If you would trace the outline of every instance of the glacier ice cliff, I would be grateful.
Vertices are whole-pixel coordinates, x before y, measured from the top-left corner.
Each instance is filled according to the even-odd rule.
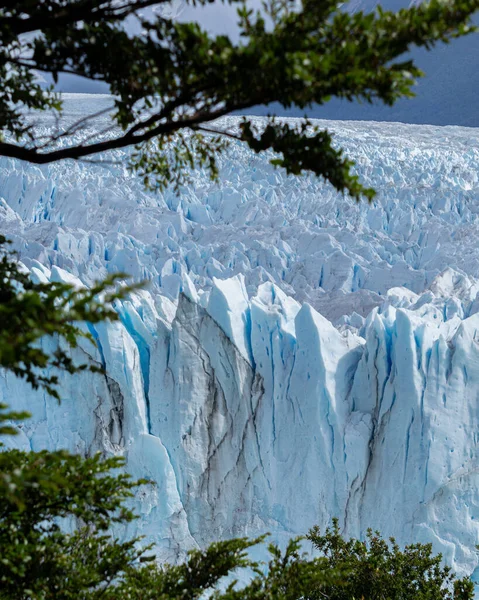
[[[240,146],[233,146],[220,160],[221,184],[212,184],[201,171],[180,193],[148,194],[123,166],[104,167],[67,162],[39,168],[6,159],[0,160],[0,230],[13,240],[22,260],[37,280],[77,281],[88,284],[107,273],[121,271],[151,282],[148,287],[117,305],[120,322],[88,326],[97,344],[84,341],[74,352],[74,360],[90,360],[105,366],[105,374],[61,375],[61,405],[7,373],[0,379],[0,400],[34,413],[11,443],[23,448],[65,448],[86,454],[98,451],[125,455],[132,476],[148,478],[156,483],[141,487],[133,503],[141,518],[126,534],[145,534],[165,559],[173,560],[187,548],[224,537],[270,531],[280,542],[337,516],[346,535],[362,536],[369,526],[401,542],[429,541],[459,573],[474,573],[479,563],[475,548],[479,533],[479,131],[474,129],[421,127],[393,124],[329,123],[365,181],[379,190],[373,204],[355,204],[312,177],[291,178]],[[107,100],[70,97],[67,104],[72,114]]]

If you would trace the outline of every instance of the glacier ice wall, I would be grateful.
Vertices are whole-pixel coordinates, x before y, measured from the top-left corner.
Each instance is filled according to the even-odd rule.
[[[64,447],[87,454],[96,451],[125,454],[130,473],[157,483],[143,486],[133,502],[142,519],[132,527],[157,545],[162,557],[173,560],[188,547],[222,537],[270,531],[280,541],[338,516],[345,533],[358,536],[371,526],[400,541],[430,541],[459,572],[473,572],[479,563],[474,549],[479,533],[479,281],[479,180],[479,134],[477,130],[366,123],[331,123],[339,141],[347,148],[365,182],[379,189],[375,203],[355,205],[312,177],[298,179],[272,169],[265,159],[234,145],[220,162],[222,184],[213,185],[201,171],[181,193],[148,194],[122,166],[104,167],[67,162],[40,168],[5,159],[0,162],[0,229],[11,238],[23,261],[37,279],[92,281],[110,272],[123,271],[151,282],[148,288],[117,305],[120,323],[89,326],[97,345],[84,342],[75,352],[75,360],[92,360],[105,366],[106,375],[61,376],[61,405],[6,373],[0,381],[0,400],[34,413],[13,443],[31,449]],[[86,99],[70,98],[71,113],[84,110]]]

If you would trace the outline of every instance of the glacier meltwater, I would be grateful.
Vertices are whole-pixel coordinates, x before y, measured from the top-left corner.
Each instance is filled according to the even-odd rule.
[[[187,549],[221,538],[270,532],[280,543],[318,523],[323,528],[337,515],[345,535],[363,536],[369,526],[401,542],[429,542],[458,573],[478,573],[479,523],[479,129],[342,122],[324,123],[351,157],[363,182],[379,191],[374,203],[355,203],[312,176],[293,177],[271,167],[267,159],[233,143],[219,161],[221,183],[215,184],[200,170],[180,192],[148,193],[126,167],[127,150],[115,152],[115,164],[106,166],[69,162],[39,167],[7,159],[0,160],[0,225],[36,281],[70,281],[88,285],[109,273],[121,271],[150,284],[117,306],[120,322],[89,327],[97,345],[85,341],[74,353],[74,359],[104,365],[106,374],[61,375],[61,405],[7,373],[0,378],[0,401],[34,413],[11,443],[30,450],[65,448],[88,455],[96,451],[126,456],[128,472],[156,483],[141,487],[133,502],[141,517],[124,535],[142,534],[156,544],[160,558],[175,560]],[[67,112],[72,118],[103,106],[110,98],[67,97]]]

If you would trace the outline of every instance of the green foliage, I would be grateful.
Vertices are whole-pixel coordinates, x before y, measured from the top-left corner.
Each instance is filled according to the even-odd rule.
[[[79,327],[78,322],[96,323],[106,319],[114,320],[118,318],[110,303],[122,297],[134,288],[125,286],[120,288],[114,285],[119,276],[110,277],[90,288],[76,288],[72,285],[58,282],[35,283],[19,265],[12,254],[3,249],[7,242],[4,237],[0,236],[0,352],[0,366],[25,379],[34,388],[43,387],[51,395],[58,398],[58,393],[55,387],[58,382],[58,376],[49,374],[51,369],[63,370],[73,373],[87,369],[93,371],[99,370],[95,365],[75,365],[69,353],[69,349],[77,347],[78,338],[85,337],[93,341],[89,333]],[[55,336],[59,343],[56,351],[51,355],[42,348],[41,341],[46,336]],[[66,350],[62,346],[62,342],[67,343]],[[0,413],[0,421],[5,420]],[[0,429],[0,433],[6,432]]]
[[[16,435],[18,431],[13,425],[9,424],[13,421],[19,420],[23,420],[29,417],[31,415],[25,411],[14,411],[8,410],[8,405],[0,402],[0,435]],[[0,449],[3,445],[0,441]]]
[[[125,598],[137,600],[149,600],[164,599],[187,600],[206,597],[205,592],[212,593],[210,597],[216,600],[298,600],[332,582],[339,583],[339,574],[335,571],[323,568],[325,561],[308,557],[300,552],[300,540],[292,540],[283,554],[275,545],[269,545],[270,561],[265,565],[249,560],[246,550],[264,539],[260,538],[252,541],[241,539],[215,543],[203,552],[199,551],[190,552],[188,560],[181,565],[159,569],[155,568],[150,565],[130,572],[120,586],[112,592],[111,598]],[[248,584],[239,588],[236,580],[231,581],[227,586],[223,584],[223,589],[216,589],[224,577],[231,576],[235,569],[248,567],[252,573]]]
[[[374,190],[363,188],[359,182],[358,176],[351,174],[350,169],[353,163],[343,158],[341,150],[333,148],[331,134],[313,125],[306,119],[298,129],[284,123],[277,123],[273,117],[259,135],[255,136],[250,123],[245,119],[241,124],[241,137],[256,153],[270,149],[283,157],[270,160],[274,166],[284,167],[288,173],[299,174],[305,171],[314,171],[318,167],[324,177],[332,183],[336,189],[342,192],[347,191],[358,200],[362,194],[370,200],[375,196]]]
[[[99,455],[86,459],[63,451],[53,452],[25,452],[10,450],[0,453],[0,599],[46,598],[71,599],[81,598],[85,592],[103,589],[121,572],[144,554],[136,548],[137,539],[124,542],[113,539],[107,530],[114,523],[128,523],[135,517],[122,503],[132,495],[131,491],[139,482],[131,482],[127,474],[112,475],[110,471],[124,465],[120,458],[101,459]]]
[[[211,36],[195,22],[185,23],[160,15],[151,20],[143,17],[140,9],[169,2],[164,0],[36,0],[10,0],[0,7],[0,132],[0,154],[41,164],[66,158],[76,159],[126,146],[136,147],[130,167],[139,171],[148,185],[164,187],[170,181],[180,186],[187,170],[203,164],[216,176],[215,154],[225,148],[218,136],[245,143],[256,151],[271,150],[278,155],[272,162],[292,173],[312,172],[331,182],[335,188],[356,198],[372,196],[351,173],[352,164],[334,147],[328,131],[312,130],[307,119],[296,129],[270,119],[265,131],[253,136],[251,120],[245,118],[240,133],[232,133],[213,120],[236,111],[246,112],[252,106],[276,102],[286,109],[294,105],[305,110],[314,104],[324,104],[334,97],[367,102],[378,101],[390,105],[401,98],[413,96],[416,80],[423,74],[407,56],[413,46],[429,48],[474,31],[470,16],[479,9],[479,0],[432,0],[393,13],[379,8],[373,13],[345,13],[339,0],[267,0],[260,11],[251,10],[247,0],[229,0],[238,5],[239,43],[224,35]],[[51,74],[55,80],[64,72],[107,83],[115,97],[112,109],[112,124],[107,136],[95,129],[93,115],[40,140],[28,111],[43,110],[61,112],[61,99],[51,89],[43,90],[34,79],[33,70]],[[127,35],[123,23],[134,14],[142,29],[142,34]]]
[[[150,140],[136,147],[131,159],[130,169],[140,173],[146,188],[151,189],[164,189],[167,185],[172,184],[175,190],[179,191],[180,187],[190,182],[195,168],[202,167],[207,169],[212,180],[218,180],[217,155],[227,147],[227,141],[220,136],[210,136],[205,141],[205,135],[197,132],[187,135],[181,131],[172,136]]]
[[[307,537],[326,560],[330,568],[340,570],[343,574],[339,585],[334,583],[309,596],[309,600],[318,600],[325,598],[332,600],[472,600],[474,596],[474,587],[470,578],[456,579],[449,567],[441,565],[442,555],[433,555],[431,544],[413,544],[401,549],[392,537],[388,542],[381,538],[380,534],[369,529],[366,541],[346,540],[340,535],[338,521],[334,519],[332,527],[322,535],[318,527],[312,529]]]

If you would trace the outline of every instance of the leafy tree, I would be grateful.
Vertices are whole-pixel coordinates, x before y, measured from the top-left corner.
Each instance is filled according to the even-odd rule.
[[[388,542],[382,538],[378,532],[368,531],[366,541],[361,541],[354,539],[346,540],[341,536],[338,521],[333,519],[333,526],[322,535],[317,527],[312,529],[307,537],[326,560],[329,568],[344,573],[340,581],[323,587],[307,598],[311,600],[318,600],[326,598],[330,600],[436,600],[472,600],[474,596],[474,586],[469,578],[457,579],[449,567],[441,565],[442,555],[433,555],[431,544],[414,544],[406,546],[403,551],[392,538]]]
[[[132,145],[131,167],[137,169],[150,185],[182,184],[188,169],[201,163],[217,176],[215,156],[231,138],[245,143],[256,152],[270,150],[276,155],[271,161],[291,173],[313,172],[354,197],[373,197],[373,191],[362,187],[340,149],[333,147],[331,134],[304,120],[292,125],[270,118],[261,130],[248,118],[242,119],[236,131],[228,130],[214,119],[255,105],[276,102],[286,108],[294,105],[305,110],[314,103],[323,104],[333,97],[370,102],[377,100],[390,105],[403,97],[412,96],[414,83],[423,74],[406,55],[413,46],[429,48],[473,31],[470,17],[479,7],[479,0],[434,0],[393,13],[378,8],[371,14],[343,12],[340,0],[266,0],[262,11],[253,11],[245,0],[227,0],[238,5],[239,43],[224,35],[211,36],[195,22],[181,23],[159,12],[152,20],[142,16],[142,9],[169,4],[169,0],[6,0],[0,8],[0,102],[0,154],[41,164],[66,158],[79,159]],[[64,72],[108,84],[113,95],[112,126],[101,131],[90,115],[45,137],[36,129],[30,113],[37,110],[61,111],[61,98],[50,89],[44,91],[35,79],[35,71],[52,75],[55,81]],[[141,26],[142,34],[127,34],[124,22],[134,16]],[[216,0],[189,0],[193,4],[207,4]]]
[[[96,323],[107,319],[115,321],[118,317],[111,304],[137,286],[131,286],[115,289],[114,284],[121,275],[112,276],[89,288],[85,287],[78,289],[71,285],[59,282],[35,283],[29,275],[5,248],[10,243],[0,234],[0,366],[27,380],[33,388],[44,387],[50,395],[59,398],[55,387],[58,382],[58,376],[44,374],[52,369],[63,370],[73,373],[87,369],[94,371],[99,370],[93,365],[74,365],[68,351],[77,346],[79,337],[87,338],[93,342],[91,335],[74,323],[85,321]],[[56,336],[60,342],[65,342],[67,346],[66,350],[59,344],[55,353],[51,355],[44,351],[39,343],[44,336]]]

